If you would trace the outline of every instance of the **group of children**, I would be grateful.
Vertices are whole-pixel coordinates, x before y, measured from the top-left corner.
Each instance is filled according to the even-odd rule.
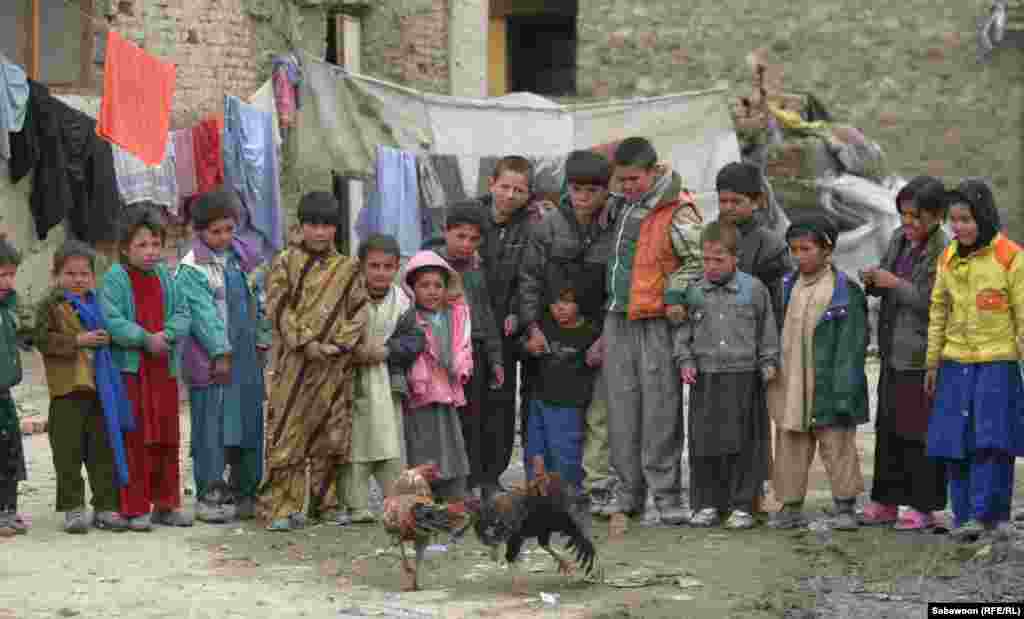
[[[177,375],[179,363],[189,392],[198,517],[211,523],[262,515],[276,532],[300,528],[312,512],[338,524],[371,521],[366,489],[373,476],[387,493],[404,465],[438,464],[437,495],[453,498],[496,490],[511,453],[516,393],[521,393],[526,475],[555,470],[623,531],[651,493],[663,523],[753,528],[767,480],[783,505],[770,526],[801,526],[810,466],[819,451],[831,485],[836,529],[887,523],[908,531],[929,528],[951,494],[957,537],[972,538],[1009,520],[1014,458],[1024,454],[1024,401],[1019,363],[1024,344],[1024,256],[1002,233],[988,185],[969,179],[950,192],[934,179],[916,178],[896,198],[903,222],[881,264],[858,274],[865,287],[831,263],[839,229],[822,213],[800,217],[779,239],[758,223],[767,206],[763,177],[752,164],[730,163],[716,176],[721,218],[705,224],[681,182],[644,138],[631,138],[619,144],[612,161],[587,150],[569,154],[562,202],[541,217],[527,202],[532,175],[527,160],[511,156],[498,164],[487,200],[456,203],[446,210],[445,233],[401,265],[399,246],[391,236],[365,238],[356,257],[341,256],[333,243],[341,212],[331,194],[309,193],[298,205],[299,234],[266,272],[265,301],[250,251],[233,233],[241,206],[232,192],[203,195],[191,212],[195,240],[173,275],[160,261],[165,230],[152,210],[126,212],[118,262],[96,284],[97,257],[89,247],[69,240],[53,258],[54,289],[39,306],[34,341],[45,361],[51,397],[50,434],[66,531],[149,529],[155,524],[189,526],[193,520],[181,509]],[[26,474],[10,388],[22,379],[12,309],[18,253],[0,240],[0,532],[21,533],[28,527],[17,511],[17,484]],[[867,295],[882,297],[879,339],[881,362],[874,488],[862,515],[854,510],[864,486],[855,429],[869,419]],[[679,463],[685,435],[689,434],[690,510],[683,509]],[[95,515],[89,523],[81,464],[86,463]],[[265,391],[263,365],[272,346],[273,374]],[[941,226],[949,211],[955,240],[948,246]],[[684,384],[691,391],[685,429],[681,405]],[[619,478],[614,500],[606,479]]]

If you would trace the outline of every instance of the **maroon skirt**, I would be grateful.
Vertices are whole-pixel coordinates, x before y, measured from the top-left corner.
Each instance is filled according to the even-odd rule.
[[[900,371],[889,368],[883,368],[879,381],[877,413],[878,417],[877,426],[879,430],[890,432],[909,438],[924,441],[927,434],[933,401],[924,390],[925,371],[921,370]]]

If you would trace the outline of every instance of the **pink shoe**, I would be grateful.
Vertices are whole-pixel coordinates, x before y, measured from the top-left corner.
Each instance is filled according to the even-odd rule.
[[[935,526],[935,517],[930,513],[921,512],[911,509],[904,514],[894,526],[894,529],[898,531],[922,531],[931,528]]]
[[[860,522],[865,525],[883,525],[897,523],[899,515],[898,506],[894,505],[890,505],[874,502],[870,502],[864,507]]]

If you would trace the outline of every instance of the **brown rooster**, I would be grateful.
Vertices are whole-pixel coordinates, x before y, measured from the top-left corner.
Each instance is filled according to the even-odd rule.
[[[408,469],[399,476],[390,495],[384,499],[383,526],[392,536],[401,553],[403,577],[402,591],[418,591],[418,570],[431,537],[439,533],[447,533],[454,538],[460,537],[471,526],[471,513],[479,508],[471,499],[445,504],[436,504],[433,498],[430,484],[438,478],[439,470],[436,464],[430,463]],[[410,566],[405,547],[406,541],[414,544],[414,564]]]

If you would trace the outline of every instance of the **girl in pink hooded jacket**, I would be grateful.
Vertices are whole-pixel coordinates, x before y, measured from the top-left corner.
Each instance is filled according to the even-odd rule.
[[[413,364],[408,373],[410,396],[405,409],[405,435],[409,466],[416,466],[430,462],[437,464],[440,470],[439,480],[433,484],[435,495],[456,500],[466,495],[466,483],[470,470],[458,409],[466,403],[463,387],[468,382],[473,370],[470,314],[469,309],[459,293],[458,275],[443,258],[431,251],[420,251],[409,260],[402,283],[404,290],[415,302],[417,324],[426,334],[426,347]]]

